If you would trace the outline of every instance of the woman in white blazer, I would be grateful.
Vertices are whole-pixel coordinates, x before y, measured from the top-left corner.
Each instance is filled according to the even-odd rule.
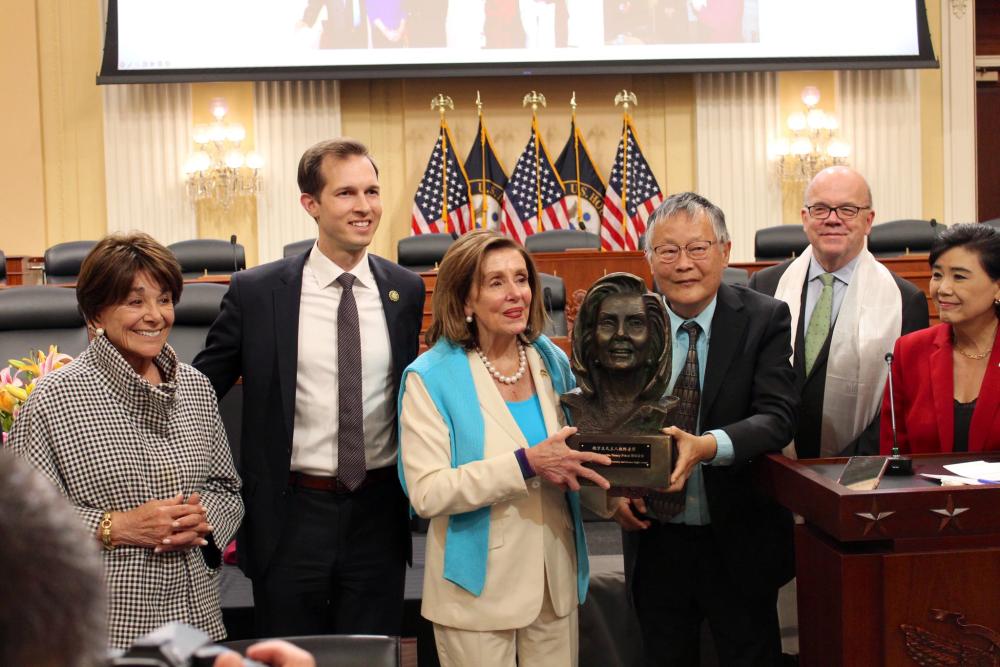
[[[609,465],[607,457],[568,449],[564,440],[573,433],[559,407],[559,394],[575,386],[565,354],[540,332],[545,318],[537,272],[527,251],[510,239],[488,230],[469,233],[454,243],[442,261],[432,300],[433,321],[425,337],[430,349],[405,370],[400,398],[400,475],[416,513],[431,520],[427,540],[422,615],[433,622],[441,665],[556,666],[577,664],[577,608],[585,597],[589,571],[579,508],[578,477],[587,477],[607,489],[607,481],[581,464],[588,461]]]

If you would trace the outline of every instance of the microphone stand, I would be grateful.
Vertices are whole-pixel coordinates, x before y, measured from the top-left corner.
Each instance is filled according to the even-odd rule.
[[[234,273],[239,271],[238,263],[237,240],[237,236],[238,235],[234,234],[230,236],[230,241],[232,248],[234,269]]]
[[[890,412],[893,442],[892,448],[885,474],[892,476],[911,476],[914,474],[912,466],[912,458],[900,455],[898,444],[893,387],[892,368],[894,357],[891,352],[885,355],[885,360],[888,366],[888,383],[890,403]]]

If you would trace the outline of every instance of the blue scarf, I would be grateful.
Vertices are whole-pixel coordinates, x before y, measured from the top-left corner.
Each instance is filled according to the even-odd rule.
[[[469,408],[479,404],[469,400],[476,392],[466,352],[462,347],[442,338],[429,350],[416,359],[404,372],[401,379],[398,408],[401,412],[407,376],[413,371],[418,374],[449,430],[452,468],[483,459],[485,427],[481,410]],[[480,595],[485,584],[488,550],[490,506],[449,516],[444,559],[444,578],[476,596]],[[566,355],[543,334],[533,344],[548,372],[557,395],[564,393],[575,386]],[[574,524],[578,579],[578,597],[581,605],[585,599],[589,582],[589,563],[580,509],[579,493],[567,491],[566,495]],[[399,478],[404,491],[408,493],[403,471],[401,450],[397,462]]]

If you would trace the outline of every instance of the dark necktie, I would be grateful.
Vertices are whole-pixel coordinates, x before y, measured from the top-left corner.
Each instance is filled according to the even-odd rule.
[[[366,471],[364,440],[362,389],[362,366],[358,309],[352,289],[356,277],[349,273],[343,273],[336,280],[343,288],[337,316],[338,380],[339,423],[338,428],[338,479],[351,490],[356,489],[365,479]]]
[[[695,321],[687,321],[680,327],[688,334],[689,344],[685,363],[674,386],[673,393],[680,400],[676,411],[675,426],[688,433],[696,434],[700,404],[699,366],[697,352],[697,341],[701,328]],[[667,494],[651,494],[647,499],[648,508],[651,515],[661,520],[668,520],[685,509],[686,489],[678,492]],[[677,452],[676,445],[674,445],[674,456],[676,461]]]

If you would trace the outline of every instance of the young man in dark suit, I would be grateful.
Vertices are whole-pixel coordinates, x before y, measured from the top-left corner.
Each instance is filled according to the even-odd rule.
[[[646,665],[698,666],[701,622],[708,621],[722,665],[774,665],[780,663],[781,650],[776,606],[778,588],[792,577],[792,516],[754,488],[750,462],[770,452],[779,452],[792,435],[797,400],[793,384],[788,307],[784,303],[744,288],[721,284],[732,247],[722,211],[697,193],[681,193],[666,199],[650,218],[644,243],[654,279],[668,306],[674,353],[669,393],[681,397],[675,425],[665,430],[677,440],[678,458],[666,495],[652,492],[645,498],[621,500],[614,517],[623,526],[627,584],[639,616]]]
[[[401,372],[417,355],[425,289],[419,276],[367,252],[382,214],[377,168],[364,146],[350,139],[335,139],[312,146],[301,158],[298,173],[301,205],[318,224],[318,242],[305,253],[234,274],[219,315],[208,334],[206,347],[193,362],[212,382],[220,398],[243,376],[243,405],[240,465],[246,514],[238,542],[240,566],[252,580],[258,633],[265,637],[335,633],[396,634],[400,633],[405,566],[410,550],[406,503],[395,472],[397,445],[396,402]]]
[[[807,187],[801,217],[810,245],[800,257],[755,273],[750,280],[749,287],[787,302],[791,311],[795,370],[801,403],[794,441],[797,457],[873,455],[879,452],[880,407],[887,374],[885,354],[891,351],[897,337],[929,326],[927,297],[916,286],[882,266],[865,247],[875,216],[870,188],[861,174],[847,167],[833,167],[820,171]],[[829,292],[824,313],[824,290]]]

